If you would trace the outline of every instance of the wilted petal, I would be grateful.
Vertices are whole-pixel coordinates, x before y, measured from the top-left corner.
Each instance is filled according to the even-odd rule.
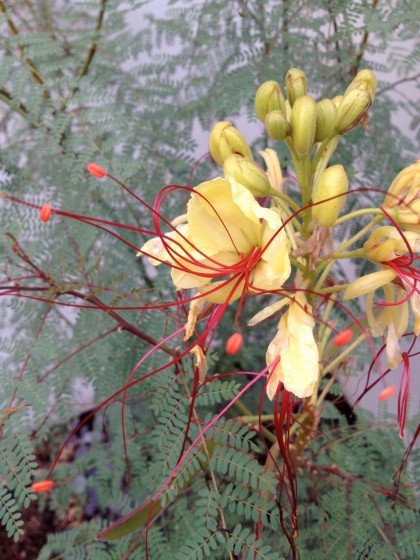
[[[280,360],[270,377],[267,389],[268,396],[272,399],[276,391],[278,382],[282,382],[287,390],[300,398],[310,397],[316,388],[319,378],[319,357],[318,348],[314,338],[313,331],[315,322],[312,314],[312,310],[304,295],[298,293],[288,309],[280,321],[277,335],[268,348],[266,358],[268,364],[272,363],[279,356]]]
[[[399,342],[399,339],[396,332],[395,327],[392,321],[388,326],[388,330],[386,344],[386,348],[387,364],[388,368],[392,370],[396,368],[401,364],[402,360],[402,354]]]
[[[195,330],[196,321],[199,314],[202,310],[206,302],[203,298],[198,298],[200,299],[195,299],[191,302],[187,322],[185,326],[185,332],[184,341],[187,341],[193,334]]]
[[[208,371],[208,365],[207,360],[200,346],[196,344],[189,352],[195,355],[196,361],[196,367],[198,368],[199,378],[200,382],[203,382]]]

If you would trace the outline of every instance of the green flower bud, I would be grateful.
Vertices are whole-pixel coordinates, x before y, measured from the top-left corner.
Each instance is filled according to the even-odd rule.
[[[285,114],[286,114],[285,101],[279,84],[274,81],[267,81],[258,88],[255,99],[255,110],[259,119],[264,123],[267,114],[272,111],[278,110]]]
[[[253,161],[253,157],[250,149],[243,135],[233,126],[231,122],[220,121],[212,129],[209,140],[209,144],[210,152],[213,158],[220,167],[223,167],[223,163],[230,155],[235,154],[240,155],[249,161]]]
[[[374,74],[371,70],[365,69],[357,74],[346,90],[345,95],[351,91],[358,89],[364,91],[370,95],[372,101],[373,101],[375,94],[377,80]]]
[[[357,89],[349,92],[344,97],[338,108],[337,115],[337,124],[336,129],[339,134],[343,134],[355,127],[366,114],[372,102],[371,98],[367,92]]]
[[[293,140],[294,147],[298,155],[303,156],[309,154],[313,146],[316,127],[317,113],[315,101],[311,97],[304,95],[304,96],[297,98],[293,106],[290,119],[292,140]]]
[[[320,178],[315,192],[313,196],[313,202],[317,203],[332,197],[337,197],[320,204],[313,206],[312,210],[312,214],[315,220],[321,225],[327,227],[332,227],[335,223],[341,210],[345,203],[346,199],[344,195],[348,189],[348,178],[342,165],[335,165],[326,169],[322,174]]]
[[[326,98],[322,100],[316,104],[316,108],[317,114],[316,123],[315,142],[321,142],[327,138],[334,131],[336,123],[337,117],[337,109],[335,105],[331,100]]]
[[[267,195],[271,189],[269,181],[267,176],[255,163],[247,161],[241,156],[234,154],[226,159],[223,165],[223,169],[225,177],[233,177],[238,182],[247,188],[255,197],[259,197]]]
[[[301,69],[293,68],[288,71],[285,79],[287,95],[291,108],[297,99],[301,97],[306,95],[307,91],[308,84],[307,79],[305,74]]]
[[[283,114],[281,110],[275,110],[267,114],[264,122],[266,130],[269,136],[274,140],[280,141],[284,139],[290,132],[290,126]]]

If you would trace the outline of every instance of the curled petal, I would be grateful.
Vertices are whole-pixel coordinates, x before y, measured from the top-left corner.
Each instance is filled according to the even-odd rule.
[[[279,301],[273,304],[269,305],[265,307],[253,317],[248,321],[248,326],[254,326],[265,319],[271,316],[282,308],[286,305],[290,303],[290,299],[284,298]]]
[[[344,293],[343,299],[347,300],[362,296],[379,288],[389,283],[396,278],[397,274],[394,270],[387,268],[376,272],[368,274],[356,280],[348,286]]]
[[[198,315],[202,310],[206,302],[203,298],[195,299],[191,302],[187,322],[185,326],[185,332],[184,341],[189,340],[194,333]]]
[[[203,351],[199,345],[195,345],[190,351],[196,358],[196,367],[198,368],[199,378],[200,382],[203,382],[208,371],[208,365],[207,360],[203,352]]]
[[[267,173],[270,183],[271,187],[278,191],[278,192],[282,192],[282,185],[283,179],[280,164],[276,152],[272,149],[268,148],[259,152],[259,153],[263,158],[265,162],[267,169]]]

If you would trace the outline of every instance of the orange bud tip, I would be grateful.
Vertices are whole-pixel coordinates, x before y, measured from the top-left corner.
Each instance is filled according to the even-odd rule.
[[[41,207],[40,212],[40,217],[41,221],[46,222],[48,221],[51,215],[52,209],[50,204],[45,204]]]
[[[378,397],[379,400],[381,401],[389,399],[395,392],[396,390],[396,386],[394,385],[390,385],[392,386],[387,387],[383,390],[381,392]]]
[[[32,491],[38,493],[48,492],[48,491],[53,489],[55,484],[54,485],[54,481],[50,480],[42,480],[44,481],[34,482],[31,486]]]
[[[95,163],[88,163],[87,166],[87,171],[93,176],[97,178],[104,178],[107,174],[107,172],[99,165]]]
[[[225,349],[228,354],[233,355],[237,354],[241,348],[243,339],[242,335],[239,333],[233,333],[229,338],[226,343]]]
[[[350,329],[345,329],[339,333],[334,337],[332,342],[335,346],[339,346],[339,347],[347,345],[351,340],[353,337],[353,331]]]

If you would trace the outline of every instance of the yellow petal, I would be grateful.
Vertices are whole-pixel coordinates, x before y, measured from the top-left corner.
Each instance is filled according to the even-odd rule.
[[[249,236],[255,246],[259,245],[260,239],[260,235],[259,235],[261,227],[260,221],[261,219],[265,220],[274,231],[281,226],[281,220],[279,214],[273,209],[262,207],[256,200],[249,190],[232,178],[228,177],[232,191],[232,197],[238,208],[238,212],[242,213],[257,226],[254,230],[258,237]]]
[[[388,327],[388,330],[386,344],[386,348],[387,364],[388,368],[392,370],[396,368],[401,364],[402,360],[402,356],[401,349],[399,343],[399,339],[396,332],[395,327],[393,322],[391,322]]]
[[[349,285],[345,291],[343,298],[345,301],[351,299],[364,295],[381,287],[391,282],[397,275],[395,271],[389,268],[384,268],[384,269],[361,277]]]
[[[207,255],[211,256],[222,251],[233,251],[246,254],[256,245],[259,238],[260,224],[248,218],[238,205],[233,201],[230,183],[228,179],[218,178],[201,184],[196,188],[188,204],[187,212],[190,237],[195,246]],[[241,188],[256,202],[252,195],[246,188]]]
[[[267,173],[270,183],[273,188],[279,192],[282,192],[282,183],[283,181],[281,169],[278,158],[276,152],[272,149],[268,148],[258,153],[263,157],[267,168]]]
[[[240,298],[245,288],[245,281],[241,280],[235,289],[235,285],[238,281],[238,279],[233,279],[229,281],[220,281],[208,283],[204,286],[199,288],[199,291],[207,301],[214,303],[221,304],[228,302],[231,303]]]
[[[290,298],[283,298],[283,299],[265,307],[248,321],[248,326],[253,326],[257,324],[265,319],[269,317],[281,309],[281,308],[290,303]]]
[[[281,381],[286,389],[300,398],[309,397],[316,389],[319,378],[319,355],[313,332],[315,322],[312,313],[311,307],[303,294],[298,293],[289,308],[280,321],[278,333],[268,348],[266,357],[268,365],[279,355],[280,360],[269,380],[267,391],[269,398],[273,398],[277,388],[277,384]]]

